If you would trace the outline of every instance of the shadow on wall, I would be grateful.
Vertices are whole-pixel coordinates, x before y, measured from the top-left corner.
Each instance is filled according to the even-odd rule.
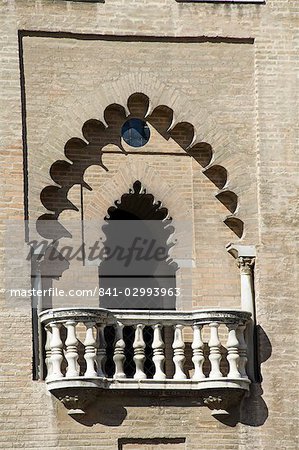
[[[213,416],[224,424],[233,427],[240,423],[254,427],[262,426],[266,421],[268,417],[268,409],[266,404],[262,397],[263,393],[262,385],[261,366],[262,363],[269,359],[272,353],[272,345],[267,335],[261,326],[257,324],[256,329],[256,338],[257,346],[256,350],[257,358],[256,382],[252,382],[248,395],[244,397],[240,409],[231,410],[228,416]]]
[[[157,392],[155,396],[151,395],[147,396],[145,391],[141,397],[139,392],[123,392],[101,391],[96,394],[96,398],[91,403],[84,416],[72,416],[76,421],[84,426],[90,427],[96,424],[100,424],[108,426],[120,426],[127,417],[127,408],[132,407],[136,408],[141,407],[180,407],[187,408],[204,406],[203,397],[208,394],[201,390],[196,397],[195,390],[189,393],[185,392],[178,396],[163,392]],[[213,413],[213,417],[225,425],[230,427],[234,427],[239,423],[254,427],[262,426],[268,418],[268,409],[266,404],[262,397],[263,392],[262,387],[262,378],[251,384],[250,391],[247,396],[243,398],[241,406],[237,405],[228,410],[226,415]],[[272,348],[269,338],[261,327],[257,325],[258,359],[258,367],[271,356]],[[220,394],[213,391],[213,395]]]
[[[260,426],[264,424],[268,416],[268,409],[266,404],[262,397],[263,391],[262,387],[261,364],[269,359],[272,353],[272,345],[267,335],[261,326],[257,324],[256,328],[258,368],[257,366],[257,383],[252,383],[250,391],[250,396],[244,399],[241,412],[240,422],[246,425],[255,426]]]

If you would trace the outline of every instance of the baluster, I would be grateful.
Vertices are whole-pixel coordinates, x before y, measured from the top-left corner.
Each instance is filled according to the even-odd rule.
[[[136,367],[136,370],[134,375],[134,379],[146,379],[147,377],[144,371],[145,353],[144,351],[145,347],[145,343],[143,337],[143,331],[144,325],[139,323],[136,327],[135,333],[135,337],[133,345],[134,351],[134,355],[133,359],[135,363]]]
[[[173,361],[175,366],[175,372],[173,378],[174,379],[178,380],[182,380],[186,379],[186,376],[183,370],[183,368],[185,360],[184,350],[185,346],[182,335],[183,325],[178,324],[176,326],[175,324],[174,339],[172,346],[172,347],[174,351]]]
[[[52,372],[51,353],[51,339],[52,337],[51,328],[48,323],[48,325],[45,326],[46,334],[45,353],[45,362],[47,369],[47,373],[46,380],[51,377]]]
[[[192,379],[193,381],[197,381],[202,379],[205,378],[203,371],[204,356],[203,349],[204,344],[202,340],[202,325],[194,324],[193,327],[193,342],[191,346],[193,350],[193,354],[192,361],[194,365],[194,373]]]
[[[116,340],[114,352],[113,360],[115,364],[115,372],[113,378],[116,379],[120,379],[126,378],[126,374],[124,372],[124,368],[125,354],[124,356],[125,343],[123,339],[123,330],[124,326],[121,322],[117,322],[116,329]]]
[[[51,322],[49,325],[52,331],[52,335],[50,343],[51,351],[50,363],[51,367],[51,376],[47,379],[54,379],[63,377],[61,370],[61,364],[63,360],[63,344],[60,335],[60,330],[61,324],[59,323]]]
[[[105,368],[105,363],[107,358],[106,355],[106,342],[104,333],[105,325],[106,324],[101,324],[97,326],[97,352],[96,357],[97,375],[100,377],[106,377]]]
[[[162,338],[162,326],[161,324],[157,324],[153,326],[154,331],[152,347],[153,351],[153,357],[152,359],[154,363],[155,367],[155,373],[153,377],[153,379],[158,380],[163,380],[166,378],[166,374],[164,372],[164,366],[165,360],[164,351],[165,345]]]
[[[242,377],[238,370],[239,354],[239,342],[237,338],[236,331],[238,324],[228,324],[227,327],[229,331],[228,336],[227,344],[227,348],[228,352],[227,359],[229,363],[229,371],[227,377],[230,378],[238,378]]]
[[[84,343],[85,349],[84,360],[85,358],[86,364],[86,370],[84,376],[87,377],[93,377],[97,376],[97,372],[95,370],[96,348],[96,341],[94,337],[93,328],[95,324],[94,322],[88,322],[85,324],[86,328],[86,335]]]
[[[65,342],[66,348],[66,352],[65,356],[68,364],[66,374],[67,377],[75,377],[79,375],[79,367],[77,363],[78,357],[78,352],[77,348],[78,342],[76,335],[76,322],[69,319],[65,324],[67,331],[67,338]]]
[[[210,370],[209,378],[218,378],[223,376],[220,370],[221,353],[220,349],[221,345],[221,343],[219,339],[218,331],[219,323],[215,322],[213,322],[209,324],[210,330],[210,339],[208,344],[210,349],[209,359],[211,363],[211,372]]]
[[[237,329],[237,338],[239,342],[239,371],[240,373],[242,378],[244,378],[248,379],[247,372],[246,374],[247,354],[247,345],[245,339],[244,333],[246,328],[246,325],[240,324]]]

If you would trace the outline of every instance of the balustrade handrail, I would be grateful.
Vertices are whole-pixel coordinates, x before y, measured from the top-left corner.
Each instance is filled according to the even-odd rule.
[[[156,310],[111,310],[100,308],[78,307],[45,310],[39,314],[45,333],[42,339],[46,369],[45,380],[50,391],[85,388],[116,389],[132,389],[177,391],[186,390],[229,389],[248,391],[251,382],[248,369],[251,363],[247,356],[252,342],[248,341],[246,331],[251,322],[251,313],[243,310],[227,309],[211,309],[190,311]]]
[[[49,309],[41,312],[39,315],[41,323],[45,325],[50,322],[54,322],[61,323],[70,319],[76,322],[93,322],[97,324],[101,324],[112,325],[120,321],[125,325],[127,324],[131,325],[136,323],[146,325],[153,325],[158,322],[167,325],[179,324],[187,326],[197,324],[206,324],[212,322],[217,322],[225,324],[230,324],[235,323],[246,324],[251,318],[251,313],[246,311],[234,309],[208,309],[189,311],[161,310],[110,310],[102,308],[78,307]]]
[[[100,308],[73,307],[52,309],[41,312],[39,316],[44,328],[45,334],[42,338],[46,369],[45,380],[50,391],[85,388],[116,389],[134,389],[179,391],[186,390],[229,389],[248,391],[251,380],[248,375],[249,360],[246,352],[252,343],[247,340],[246,330],[250,324],[251,312],[232,309],[213,309],[189,311],[157,310],[111,310]]]

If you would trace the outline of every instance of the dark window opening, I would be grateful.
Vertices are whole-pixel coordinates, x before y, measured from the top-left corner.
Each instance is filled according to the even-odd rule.
[[[177,266],[169,256],[169,250],[173,244],[169,242],[174,231],[167,209],[161,206],[161,202],[155,202],[154,197],[142,189],[140,181],[136,181],[129,193],[122,196],[120,201],[116,201],[114,206],[109,208],[106,223],[103,228],[106,237],[105,245],[111,252],[108,258],[103,260],[99,266],[99,283],[102,294],[99,299],[101,307],[112,309],[175,309],[176,300],[175,295]],[[127,259],[123,255],[130,255]]]
[[[141,147],[145,145],[149,141],[150,135],[150,130],[146,122],[140,119],[133,118],[126,121],[123,126],[121,132],[122,137],[127,144],[133,147]]]

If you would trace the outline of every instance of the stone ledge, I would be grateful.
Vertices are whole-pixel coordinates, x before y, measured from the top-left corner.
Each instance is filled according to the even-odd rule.
[[[246,390],[231,380],[226,387],[220,383],[216,383],[212,388],[211,383],[202,383],[201,389],[189,389],[186,382],[186,390],[176,388],[174,383],[168,383],[169,390],[162,389],[157,382],[157,389],[153,390],[145,386],[141,393],[138,387],[136,381],[132,380],[131,387],[129,391],[125,388],[125,383],[122,385],[115,382],[110,385],[116,386],[113,390],[97,389],[100,387],[90,381],[83,386],[82,384],[78,385],[67,386],[62,382],[59,386],[58,382],[51,383],[51,393],[68,409],[68,414],[74,416],[81,416],[86,414],[92,404],[97,403],[99,408],[102,401],[106,402],[116,395],[122,398],[123,403],[135,404],[140,404],[140,402],[154,404],[163,403],[175,405],[184,404],[185,407],[204,406],[208,407],[211,411],[211,415],[227,415],[234,409],[240,407],[242,400],[248,393],[249,382],[248,381]]]
[[[80,377],[68,378],[64,377],[64,378],[54,380],[50,380],[46,382],[49,391],[60,389],[65,389],[96,388],[106,390],[140,390],[171,391],[177,391],[215,389],[223,388],[249,390],[250,380],[243,378],[234,379],[230,378],[220,378],[212,380],[208,378],[198,381],[194,381],[189,379],[185,380],[179,380],[167,379],[163,381],[150,379],[139,380],[131,379],[121,379],[115,380],[111,378],[89,377],[90,378]]]

